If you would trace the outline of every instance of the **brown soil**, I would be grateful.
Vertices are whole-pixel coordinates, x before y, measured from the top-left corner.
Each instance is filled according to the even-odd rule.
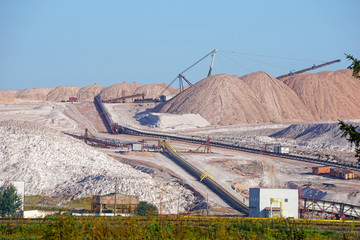
[[[91,132],[107,132],[107,130],[95,106],[92,102],[81,102],[83,103],[78,103],[74,104],[68,103],[69,107],[65,110],[65,114],[69,117],[74,120],[79,124],[80,128],[84,129],[86,128]]]
[[[129,83],[123,82],[121,83],[115,84],[105,88],[101,90],[100,94],[101,98],[101,99],[106,100],[114,99],[122,97],[127,96],[133,95],[136,89],[141,86],[140,84],[136,83]],[[129,99],[128,99],[127,102],[131,100]]]
[[[42,101],[46,101],[48,94],[55,88],[33,88],[31,89],[26,89],[18,90],[15,95],[16,98],[21,98],[25,99]]]
[[[87,86],[82,88],[78,91],[77,96],[78,100],[82,102],[85,101],[90,101],[90,102],[94,101],[94,97],[98,95],[104,87],[101,86],[97,84],[92,84],[94,85]]]
[[[17,92],[17,90],[0,90],[0,97],[13,98],[15,98],[15,96]]]
[[[47,94],[46,102],[47,101],[52,101],[54,102],[65,101],[69,100],[69,97],[76,97],[78,90],[79,92],[80,87],[70,86],[66,86],[64,87],[56,87]]]
[[[285,79],[284,82],[286,84],[296,92],[299,97],[310,110],[316,120],[334,120],[343,119],[360,118],[360,80],[352,77],[352,70],[346,69],[333,72],[329,71],[320,72],[315,74],[311,73],[305,73],[292,76]]]
[[[170,86],[169,88],[167,84],[163,83],[164,84],[149,84],[139,87],[135,90],[134,94],[143,93],[145,94],[145,98],[152,98],[154,99],[159,97],[161,93],[164,95],[170,95],[174,94],[177,90]]]
[[[313,120],[311,113],[291,89],[280,81],[263,72],[256,72],[242,77],[219,74],[204,79],[182,93],[161,107],[160,112],[183,114],[188,113],[198,113],[212,124],[217,125],[227,125],[247,123],[289,122],[306,121]]]

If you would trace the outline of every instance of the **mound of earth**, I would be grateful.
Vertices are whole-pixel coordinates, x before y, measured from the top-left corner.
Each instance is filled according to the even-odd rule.
[[[165,104],[155,109],[160,112],[181,114],[190,113],[198,113],[212,124],[219,125],[226,125],[252,123],[287,122],[308,121],[313,119],[310,113],[292,90],[280,81],[263,72],[256,72],[240,78],[234,75],[218,74],[204,79],[182,93]]]
[[[319,122],[315,123],[305,123],[293,124],[283,130],[280,131],[269,136],[269,137],[293,139],[298,141],[299,145],[311,147],[315,149],[323,149],[341,151],[353,151],[354,149],[345,138],[342,138],[342,133],[339,129],[339,125],[338,122]],[[352,121],[346,121],[357,126],[360,122],[354,120]]]
[[[60,87],[56,87],[48,93],[46,100],[47,101],[57,102],[60,101],[65,100],[65,101],[69,99],[69,97],[76,97],[80,87],[70,86],[58,86]]]
[[[159,97],[160,95],[161,94],[166,95],[170,95],[174,94],[177,90],[174,88],[170,86],[168,88],[168,85],[164,83],[162,84],[147,84],[139,87],[135,90],[134,94],[139,94],[143,93],[145,94],[145,98],[152,98],[154,99]]]
[[[0,90],[0,97],[9,98],[15,98],[15,96],[17,92],[17,90]]]
[[[350,119],[360,118],[360,80],[352,77],[352,70],[346,69],[336,71],[326,71],[313,74],[314,73],[303,73],[288,77],[284,81],[284,83],[294,90],[297,94],[302,102],[309,108],[316,120],[327,120]]]
[[[55,89],[54,88],[54,87],[50,88],[40,88],[24,89],[18,90],[15,95],[15,98],[21,98],[25,99],[42,101],[46,101],[49,93],[50,92]]]
[[[16,98],[2,97],[0,95],[0,103],[10,103],[15,101],[16,99]]]
[[[101,86],[95,83],[95,84],[81,88],[78,92],[77,95],[78,100],[81,101],[93,101],[95,96],[97,96],[101,91],[101,90],[105,88]]]
[[[287,85],[275,78],[264,72],[254,72],[241,77],[242,80],[252,87],[255,93],[257,98],[261,104],[265,109],[266,113],[269,117],[271,122],[277,123],[288,122],[310,121],[314,120],[313,116],[306,106],[300,101],[295,92],[290,89]]]
[[[172,99],[161,107],[158,111],[163,113],[184,114],[195,113],[199,114],[212,124],[227,125],[238,123],[246,123],[267,122],[271,120],[265,115],[263,115],[264,109],[256,98],[253,89],[244,82],[237,76],[231,76],[224,74],[218,74],[204,79],[187,89],[181,94]]]
[[[100,95],[102,100],[107,100],[114,99],[122,97],[129,96],[134,94],[135,90],[141,86],[141,84],[135,83],[129,83],[124,82],[116,84],[115,84],[105,88],[101,90]],[[128,101],[131,99],[127,100]]]

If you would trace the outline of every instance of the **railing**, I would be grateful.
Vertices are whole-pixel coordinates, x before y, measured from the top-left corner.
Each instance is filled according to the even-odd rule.
[[[300,210],[301,210],[303,214],[308,213],[308,214],[313,212],[324,213],[334,215],[340,217],[344,216],[349,217],[360,218],[360,206],[356,206],[354,205],[337,202],[328,201],[324,200],[320,200],[309,198],[304,198],[300,199]]]

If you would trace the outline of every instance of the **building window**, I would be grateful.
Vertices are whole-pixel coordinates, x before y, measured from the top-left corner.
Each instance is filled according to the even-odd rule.
[[[284,202],[288,202],[288,199],[284,199]]]

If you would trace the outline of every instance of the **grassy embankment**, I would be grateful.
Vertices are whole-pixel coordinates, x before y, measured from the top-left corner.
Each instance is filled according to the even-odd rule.
[[[130,218],[118,217],[82,217],[60,216],[45,219],[33,220],[15,220],[17,219],[0,220],[0,238],[24,238],[67,239],[182,239],[360,239],[360,221],[346,221],[306,220],[272,219],[235,218],[217,217],[188,217],[180,216],[128,217]]]

